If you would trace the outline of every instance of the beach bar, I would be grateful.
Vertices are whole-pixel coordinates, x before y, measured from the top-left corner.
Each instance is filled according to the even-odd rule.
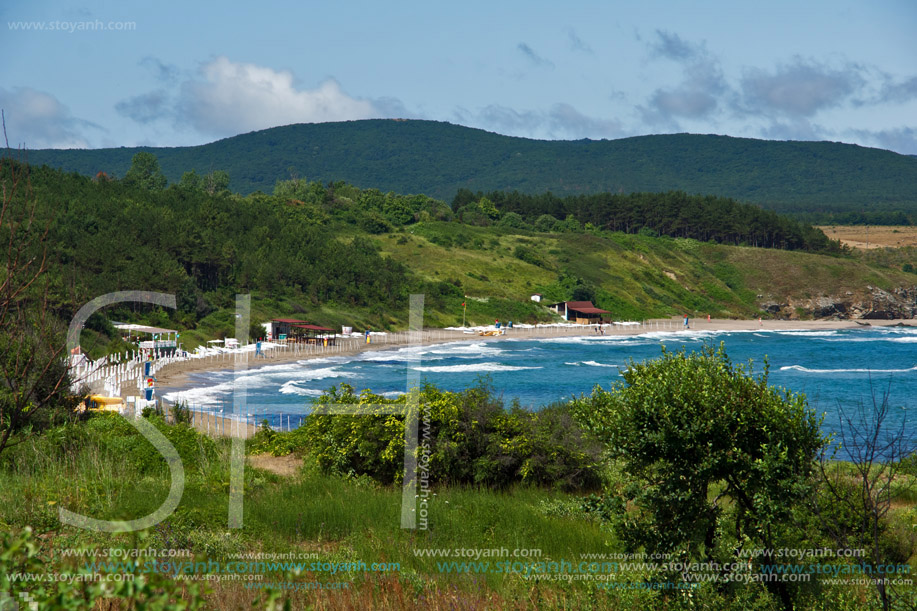
[[[308,324],[308,321],[289,318],[277,318],[270,321],[268,340],[281,341],[291,338],[293,334],[293,325],[302,324]]]
[[[336,334],[333,329],[323,327],[309,323],[305,324],[294,324],[292,326],[296,340],[304,343],[331,346],[335,345]]]
[[[272,319],[270,323],[270,338],[275,341],[284,342],[284,341],[334,346],[336,334],[333,329],[324,327],[302,320],[286,318],[284,319]]]

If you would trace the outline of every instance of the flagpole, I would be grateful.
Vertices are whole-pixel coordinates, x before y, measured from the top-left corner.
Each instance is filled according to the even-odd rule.
[[[462,326],[464,329],[465,325],[465,322],[466,318],[465,313],[466,315],[466,302],[463,301],[463,322]]]

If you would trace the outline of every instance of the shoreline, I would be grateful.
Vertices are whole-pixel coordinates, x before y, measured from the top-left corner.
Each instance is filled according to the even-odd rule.
[[[277,347],[263,358],[254,358],[251,353],[234,354],[226,353],[216,356],[166,364],[157,374],[157,394],[161,396],[192,388],[190,375],[236,370],[245,371],[294,362],[334,356],[355,356],[368,351],[380,351],[397,349],[415,345],[407,332],[372,335],[373,343],[366,344],[363,338],[337,338],[337,345],[331,347],[292,345]],[[910,326],[917,328],[917,321],[911,319],[879,320],[866,322],[849,320],[785,321],[765,320],[689,319],[688,332],[707,331],[720,332],[747,331],[836,330],[871,327]],[[530,327],[515,326],[499,336],[483,336],[452,329],[423,329],[419,346],[429,346],[446,343],[471,342],[496,342],[510,340],[595,336],[595,327],[591,325],[547,325]],[[634,325],[605,325],[605,334],[611,336],[634,336],[657,332],[685,332],[682,318],[673,317],[669,319],[650,319]]]

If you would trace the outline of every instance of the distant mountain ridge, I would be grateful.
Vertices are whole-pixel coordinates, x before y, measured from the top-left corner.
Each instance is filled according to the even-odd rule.
[[[199,146],[163,148],[144,147],[79,150],[28,150],[28,162],[93,175],[100,171],[123,177],[136,151],[154,152],[170,182],[177,182],[183,172],[194,169],[200,174],[219,169],[229,172],[232,189],[242,193],[271,190],[276,181],[294,176],[322,181],[343,180],[361,187],[406,193],[423,193],[449,201],[460,187],[474,191],[515,190],[530,193],[550,191],[558,195],[604,192],[681,191],[731,197],[785,212],[895,209],[917,214],[917,157],[854,145],[829,142],[780,142],[712,135],[677,134],[640,136],[615,140],[545,141],[506,136],[443,122],[381,119],[332,123],[288,125],[240,135]]]

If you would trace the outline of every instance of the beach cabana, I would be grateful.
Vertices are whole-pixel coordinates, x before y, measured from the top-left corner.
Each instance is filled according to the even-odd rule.
[[[596,324],[604,321],[604,315],[611,312],[595,307],[591,301],[570,301],[552,304],[548,306],[563,316],[565,320],[582,324]]]

